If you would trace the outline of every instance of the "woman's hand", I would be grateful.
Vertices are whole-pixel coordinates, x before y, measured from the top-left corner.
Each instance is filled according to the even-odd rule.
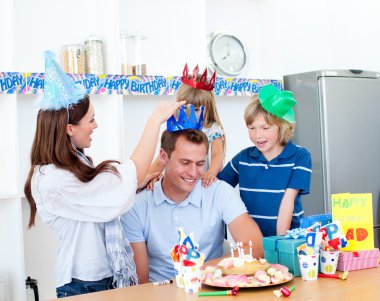
[[[173,113],[186,101],[177,102],[173,101],[165,101],[158,104],[146,124],[143,132],[139,142],[132,154],[130,158],[134,163],[136,167],[137,178],[139,187],[144,187],[149,181],[146,182],[145,179],[150,166],[153,159],[154,153],[156,148],[159,135],[161,124],[174,114]]]
[[[183,105],[187,102],[185,101],[176,102],[172,101],[162,101],[157,105],[153,113],[152,114],[152,118],[156,119],[157,120],[161,123],[165,122],[167,120],[179,109],[181,105]]]

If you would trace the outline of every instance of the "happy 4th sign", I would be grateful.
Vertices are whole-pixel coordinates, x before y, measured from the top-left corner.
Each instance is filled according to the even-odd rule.
[[[342,250],[346,251],[356,251],[374,249],[373,217],[372,206],[372,193],[357,194],[344,193],[340,194],[332,194],[332,215],[334,221],[339,220],[341,223],[349,245]]]

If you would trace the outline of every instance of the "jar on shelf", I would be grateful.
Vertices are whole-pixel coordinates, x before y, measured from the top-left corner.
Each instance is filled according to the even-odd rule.
[[[104,74],[104,68],[103,49],[102,42],[98,37],[94,36],[90,36],[85,42],[85,47],[86,69],[86,73],[93,74]]]
[[[143,42],[146,38],[146,36],[138,34],[120,34],[121,44],[121,64],[122,74],[129,75],[146,75],[146,68],[147,68],[145,60],[143,53]]]
[[[63,67],[64,72],[74,74],[83,74],[86,72],[85,67],[85,49],[83,45],[79,44],[74,44],[76,45],[65,45],[62,47]]]

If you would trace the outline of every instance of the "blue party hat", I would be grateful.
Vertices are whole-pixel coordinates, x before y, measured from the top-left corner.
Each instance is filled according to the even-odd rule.
[[[49,51],[45,51],[45,71],[44,90],[44,94],[39,101],[39,105],[40,109],[45,111],[50,110],[56,111],[64,108],[68,108],[73,105],[78,103],[86,94],[85,88],[81,85],[75,84],[73,80],[66,74],[63,71],[56,61],[53,53]]]
[[[167,121],[167,131],[172,132],[189,129],[201,130],[203,126],[203,122],[204,108],[203,106],[200,107],[201,111],[198,121],[196,115],[194,106],[191,103],[189,106],[190,108],[190,112],[188,117],[185,111],[185,106],[181,106],[181,108],[178,117],[178,121],[175,119],[174,115],[170,117]]]

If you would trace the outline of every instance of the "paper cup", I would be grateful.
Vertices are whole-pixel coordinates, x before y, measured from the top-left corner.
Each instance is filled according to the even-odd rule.
[[[337,266],[339,254],[339,250],[332,251],[328,251],[320,250],[320,265],[321,273],[328,274],[335,274]]]
[[[182,267],[181,262],[173,262],[175,272],[175,276],[176,282],[177,287],[182,288],[184,287],[183,275],[182,271]]]
[[[301,272],[302,280],[310,281],[317,280],[318,274],[319,255],[298,255],[300,267]]]
[[[199,266],[182,266],[183,278],[184,285],[186,294],[187,293],[196,293],[200,290],[201,284],[201,270]]]

